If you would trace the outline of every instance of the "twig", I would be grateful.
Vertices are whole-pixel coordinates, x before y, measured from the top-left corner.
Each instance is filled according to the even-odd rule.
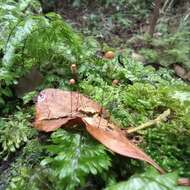
[[[72,116],[72,110],[73,112],[72,107],[72,89],[70,93],[71,93],[71,118]]]
[[[140,125],[140,126],[128,129],[127,132],[128,134],[131,133],[135,132],[139,130],[144,129],[150,126],[157,124],[158,124],[162,121],[167,119],[166,118],[170,115],[170,109],[168,109],[165,111],[156,118],[157,119],[151,120],[145,123]]]
[[[164,13],[167,5],[169,4],[170,0],[166,0],[164,3],[164,4],[161,10],[161,13]]]

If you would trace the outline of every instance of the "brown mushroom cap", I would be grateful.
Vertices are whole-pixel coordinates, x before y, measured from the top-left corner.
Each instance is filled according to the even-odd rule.
[[[75,79],[70,79],[69,82],[70,85],[76,84],[74,83],[76,82]]]
[[[71,64],[71,69],[72,69],[76,68],[76,64]]]
[[[112,51],[107,51],[104,55],[105,58],[109,59],[113,59],[115,57],[115,53]]]
[[[119,80],[115,79],[112,81],[112,85],[117,85],[119,82]]]

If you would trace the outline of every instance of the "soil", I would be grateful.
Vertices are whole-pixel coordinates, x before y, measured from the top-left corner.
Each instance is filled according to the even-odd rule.
[[[100,42],[108,44],[110,47],[123,49],[121,48],[126,47],[126,43],[130,47],[135,51],[138,52],[139,49],[147,47],[147,45],[142,42],[138,42],[132,45],[128,43],[133,36],[140,33],[147,33],[149,26],[146,22],[150,19],[144,18],[138,19],[128,13],[128,8],[127,6],[119,12],[125,15],[127,19],[131,20],[133,24],[128,27],[123,26],[120,24],[118,24],[116,20],[112,20],[112,22],[109,26],[109,18],[118,12],[114,6],[109,6],[105,7],[101,6],[95,1],[90,1],[83,6],[75,7],[72,3],[67,0],[66,1],[56,0],[54,4],[43,3],[46,0],[42,0],[42,4],[43,10],[44,13],[53,11],[59,14],[70,24],[78,31],[82,32],[86,37],[91,35],[96,38]],[[185,81],[190,81],[190,75],[188,71],[181,65],[177,67],[173,63],[169,68],[174,70],[177,77],[178,77]],[[179,12],[181,9],[184,13],[185,2],[179,2],[176,0],[176,5],[180,6],[175,10]],[[157,70],[163,66],[158,63],[145,64],[145,66],[152,65]],[[93,15],[95,21],[87,19]],[[184,70],[184,75],[181,74],[180,70]],[[176,23],[175,25],[175,31],[176,29]]]
[[[127,7],[123,10],[119,11],[113,6],[104,7],[99,5],[94,1],[89,1],[88,5],[78,7],[74,7],[71,3],[59,1],[57,0],[55,4],[47,5],[47,3],[42,3],[43,11],[45,13],[53,11],[59,14],[69,23],[76,29],[81,32],[88,35],[93,35],[98,41],[105,42],[109,45],[113,47],[120,47],[130,38],[135,34],[139,33],[142,30],[147,27],[145,19],[138,20],[138,19],[131,15],[129,15]],[[132,25],[126,28],[124,25],[120,24],[114,20],[112,20],[110,25],[109,20],[113,15],[119,12],[126,15],[126,19],[132,20]],[[94,17],[94,21],[89,19],[90,16]],[[98,35],[99,32],[102,35]],[[97,32],[96,30],[97,27]]]

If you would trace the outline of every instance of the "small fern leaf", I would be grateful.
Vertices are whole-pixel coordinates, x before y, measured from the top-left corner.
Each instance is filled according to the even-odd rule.
[[[52,139],[52,144],[46,146],[47,150],[52,156],[42,160],[41,165],[44,166],[49,166],[55,175],[65,185],[64,189],[75,189],[75,187],[81,185],[85,179],[89,174],[96,175],[101,172],[108,169],[111,164],[110,159],[105,150],[105,148],[88,137],[78,134],[72,134],[60,129],[53,133],[51,137]]]

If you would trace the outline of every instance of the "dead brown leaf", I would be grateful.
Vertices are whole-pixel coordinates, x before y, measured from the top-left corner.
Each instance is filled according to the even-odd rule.
[[[111,150],[121,155],[145,161],[153,166],[162,173],[164,172],[154,161],[139,148],[134,144],[127,139],[125,135],[121,129],[104,118],[99,116],[99,114],[102,109],[100,105],[87,97],[77,92],[73,92],[56,89],[46,89],[39,94],[38,99],[36,105],[36,113],[35,126],[38,130],[48,132],[56,130],[58,128],[68,126],[66,127],[76,124],[84,124],[87,130],[92,136]]]

